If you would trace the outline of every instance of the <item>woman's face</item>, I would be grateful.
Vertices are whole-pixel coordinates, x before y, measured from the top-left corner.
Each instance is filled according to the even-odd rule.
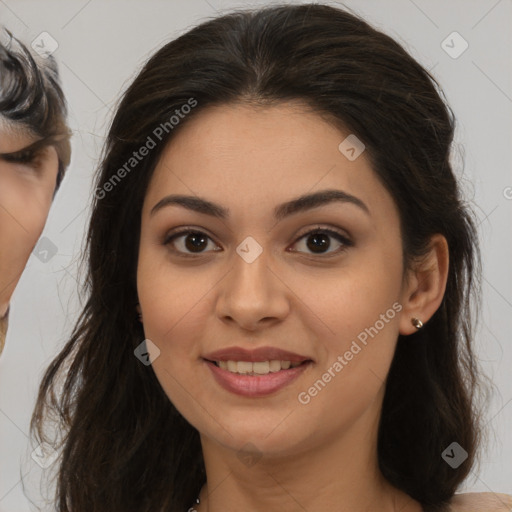
[[[34,153],[22,151],[36,141],[35,137],[10,130],[0,124],[0,176],[0,316],[4,315],[8,307],[10,299],[32,250],[41,234],[52,202],[58,169],[58,157],[54,146],[47,146]]]
[[[261,110],[243,106],[225,106],[205,109],[179,132],[164,152],[154,172],[143,206],[137,280],[144,330],[156,375],[167,395],[184,417],[200,431],[203,440],[213,440],[217,446],[237,450],[249,442],[267,455],[295,454],[332,441],[342,432],[361,439],[376,431],[384,387],[399,332],[401,301],[405,296],[399,215],[391,197],[370,168],[364,152],[356,159],[348,141],[339,147],[349,133],[342,133],[315,115],[285,104]],[[299,198],[327,191],[337,191],[339,200],[294,202]],[[189,208],[170,200],[175,195],[187,196]],[[206,359],[229,360],[227,370]],[[280,360],[303,364],[293,370]],[[263,375],[236,375],[241,371],[257,371]],[[210,355],[225,349],[225,354]]]

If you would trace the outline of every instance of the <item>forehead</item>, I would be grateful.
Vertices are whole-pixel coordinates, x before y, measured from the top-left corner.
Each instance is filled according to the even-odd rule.
[[[320,189],[336,188],[361,197],[366,202],[393,203],[391,198],[378,179],[363,152],[359,157],[351,161],[340,151],[339,146],[350,134],[342,131],[306,107],[295,102],[268,107],[257,107],[237,104],[209,107],[193,116],[167,145],[156,167],[146,195],[146,212],[165,194],[180,193],[213,198],[218,202],[255,210],[279,203],[283,200]]]
[[[268,107],[256,107],[244,104],[225,105],[208,107],[191,118],[184,127],[169,144],[166,153],[171,158],[203,159],[210,154],[224,160],[245,158],[248,165],[250,157],[260,162],[276,163],[285,156],[287,163],[299,163],[305,156],[309,159],[319,158],[319,152],[324,152],[334,142],[337,151],[337,142],[343,134],[305,106],[294,102]],[[192,146],[197,150],[189,153]]]
[[[30,144],[35,141],[36,135],[27,127],[21,123],[17,123],[5,118],[5,117],[0,114],[0,153],[8,153],[17,151]]]

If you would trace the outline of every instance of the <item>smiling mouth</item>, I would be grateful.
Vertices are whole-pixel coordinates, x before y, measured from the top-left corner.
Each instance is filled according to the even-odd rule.
[[[219,360],[215,361],[207,360],[216,366],[231,373],[249,376],[258,376],[265,375],[295,368],[304,364],[311,362],[311,360],[307,360],[300,362],[294,362],[283,360],[272,360],[255,362],[227,360]]]

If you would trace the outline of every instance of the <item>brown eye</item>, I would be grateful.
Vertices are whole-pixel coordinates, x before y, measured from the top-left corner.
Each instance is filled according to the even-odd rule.
[[[170,245],[173,252],[178,253],[184,256],[190,256],[195,254],[200,255],[205,252],[208,246],[208,241],[212,239],[203,232],[189,229],[190,230],[184,230],[167,236],[164,241],[164,245]]]
[[[310,253],[308,254],[319,255],[326,255],[328,256],[339,253],[345,250],[349,247],[353,246],[353,244],[347,237],[336,231],[329,229],[319,227],[302,235],[296,243],[297,244],[304,239],[306,243],[304,244]],[[338,248],[328,252],[332,245],[331,239],[335,239],[339,246]]]

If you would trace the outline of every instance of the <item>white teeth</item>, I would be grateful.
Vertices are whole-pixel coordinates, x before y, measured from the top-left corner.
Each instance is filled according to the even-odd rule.
[[[281,370],[281,362],[278,360],[271,360],[269,366],[270,372],[276,372]]]
[[[259,375],[263,375],[289,369],[291,367],[293,368],[298,366],[302,363],[298,362],[291,363],[290,361],[271,360],[269,361],[254,362],[238,361],[229,360],[227,361],[216,361],[217,365],[222,369],[227,370],[233,373]]]
[[[269,361],[266,361],[262,362],[255,362],[252,364],[253,368],[253,372],[257,374],[268,374],[270,371],[270,363]]]
[[[253,370],[253,363],[249,362],[240,361],[236,364],[238,365],[237,371],[238,369],[238,373],[244,374],[247,373],[251,373]]]

